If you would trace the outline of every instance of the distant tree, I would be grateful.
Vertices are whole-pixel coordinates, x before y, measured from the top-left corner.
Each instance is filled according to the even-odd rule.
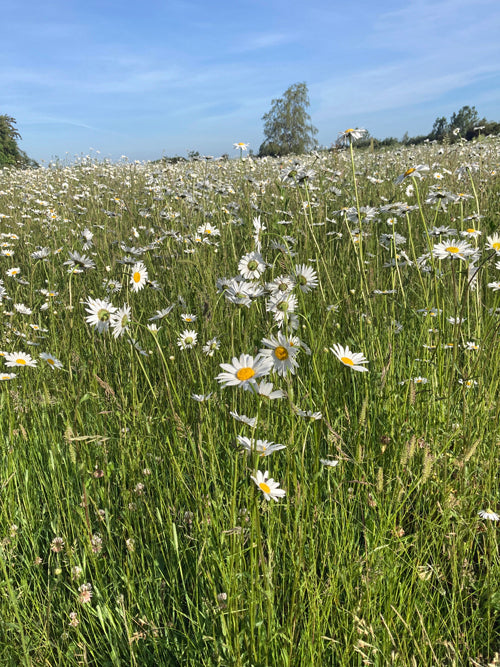
[[[468,131],[473,129],[476,126],[481,124],[478,113],[475,107],[464,106],[457,112],[451,115],[449,125],[450,130],[459,129],[462,136],[465,136]]]
[[[433,127],[429,136],[430,139],[435,140],[441,140],[449,133],[450,127],[446,117],[442,116],[435,119]]]
[[[14,118],[4,114],[0,116],[0,166],[10,165],[19,167],[38,166],[37,163],[30,159],[25,152],[20,149],[17,144],[17,140],[22,138],[16,127],[16,122]]]
[[[314,137],[317,133],[317,129],[312,124],[307,109],[310,105],[306,83],[296,83],[289,87],[284,93],[282,98],[272,100],[271,110],[262,117],[264,124],[264,131],[265,139],[259,149],[259,156],[274,155],[300,154],[310,151],[318,145]]]

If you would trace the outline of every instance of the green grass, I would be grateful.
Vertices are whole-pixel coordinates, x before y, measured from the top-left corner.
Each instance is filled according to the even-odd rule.
[[[197,162],[170,166],[98,163],[85,158],[75,165],[30,171],[0,170],[0,230],[8,255],[0,258],[5,293],[0,311],[3,353],[26,352],[39,362],[36,367],[1,368],[17,377],[0,383],[1,472],[0,481],[0,664],[16,665],[208,665],[261,667],[315,665],[498,665],[500,596],[497,522],[479,517],[479,510],[500,508],[498,486],[500,293],[487,285],[500,280],[492,236],[500,231],[498,216],[500,141],[491,139],[443,148],[434,145],[384,152],[344,151],[284,160]],[[245,307],[230,302],[216,281],[237,275],[239,260],[254,248],[252,220],[258,216],[266,228],[260,238],[267,269],[257,282],[262,286],[306,263],[317,272],[318,285],[306,294],[295,287],[297,330],[285,325],[283,332],[301,339],[297,373],[264,378],[286,393],[278,401],[217,382],[220,366],[243,354],[255,355],[278,329],[265,292]],[[131,306],[132,321],[121,337],[99,332],[85,321],[90,298]],[[439,260],[432,252],[436,244],[472,227],[482,235],[464,239],[478,252],[473,258]],[[287,445],[267,458],[240,451],[238,434]],[[286,492],[286,497],[268,503],[250,476],[267,470]],[[357,372],[342,364],[329,349],[336,343],[366,355],[368,372]],[[147,267],[149,284],[134,293],[126,254]],[[95,268],[72,274],[64,263],[75,250],[93,260]],[[472,196],[445,205],[425,202],[435,190]],[[430,170],[396,185],[395,178],[416,164],[429,164]],[[177,337],[188,328],[199,336],[193,349],[181,349]],[[232,418],[229,411],[257,418],[255,430]],[[221,231],[198,240],[198,228],[209,223]],[[150,317],[171,305],[173,309],[149,331]],[[211,357],[201,349],[213,337],[221,342]],[[40,353],[52,353],[63,366],[51,369]],[[94,234],[91,247],[84,249],[81,234],[86,227]],[[318,421],[301,417],[296,409],[322,413]],[[468,271],[472,261],[479,270],[475,289]],[[32,257],[38,245],[50,249],[45,258]],[[432,230],[445,225],[457,231],[433,236]],[[120,281],[122,290],[114,293],[104,282]],[[195,313],[195,322],[182,322],[181,313]],[[213,394],[203,402],[193,401],[192,394]],[[334,468],[320,462],[328,457],[339,461]],[[85,584],[91,584],[92,597],[85,603]],[[314,170],[314,176],[302,179],[301,170]]]

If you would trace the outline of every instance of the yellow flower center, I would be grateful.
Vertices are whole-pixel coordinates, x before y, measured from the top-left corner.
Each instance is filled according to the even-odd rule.
[[[404,174],[405,177],[411,175],[412,173],[416,171],[416,169],[414,168],[409,168]]]
[[[53,359],[47,359],[47,363],[48,363],[52,365],[54,365],[54,363],[55,363]]]
[[[346,357],[342,357],[340,360],[345,364],[348,365],[353,366],[354,364],[353,360],[350,358]]]
[[[20,358],[16,360],[16,364],[20,365],[24,365],[26,364],[26,360]]]
[[[211,230],[209,229],[205,229],[205,233],[207,234],[211,234]]]
[[[136,271],[133,275],[133,279],[135,283],[139,283],[141,279],[141,275],[140,272]]]
[[[455,246],[450,246],[445,248],[445,251],[450,253],[455,254],[459,252],[459,248]]]
[[[347,129],[344,133],[344,134],[348,134],[354,132],[354,129],[352,128]]]
[[[271,490],[269,486],[264,482],[261,482],[259,485],[260,489],[265,493],[269,494]]]
[[[289,356],[289,354],[286,348],[282,346],[278,346],[274,351],[275,356],[281,361],[286,360]]]
[[[252,368],[248,367],[244,367],[244,368],[239,369],[236,374],[236,376],[240,381],[244,381],[248,380],[254,376],[255,372]]]
[[[496,251],[500,250],[500,242],[494,242],[496,243],[492,243],[493,250],[494,248]]]
[[[476,230],[473,228],[468,228],[466,231],[469,233],[474,233]]]

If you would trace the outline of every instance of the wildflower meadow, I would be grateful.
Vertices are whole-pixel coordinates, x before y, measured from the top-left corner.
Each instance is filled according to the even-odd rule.
[[[218,666],[229,667],[499,665],[500,596],[498,447],[500,440],[500,138],[375,150],[355,148],[361,130],[343,132],[343,148],[281,159],[246,157],[246,143],[236,142],[236,159],[200,158],[178,163],[109,162],[88,156],[38,169],[0,169],[0,380],[2,463],[0,482],[0,664],[8,666]]]

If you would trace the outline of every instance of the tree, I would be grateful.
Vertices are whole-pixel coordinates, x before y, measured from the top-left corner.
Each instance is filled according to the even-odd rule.
[[[0,166],[9,165],[21,167],[34,166],[38,166],[37,163],[30,159],[25,152],[20,149],[17,144],[17,140],[22,138],[16,127],[16,123],[15,119],[7,115],[0,115]]]
[[[459,129],[462,136],[465,136],[468,131],[473,129],[476,126],[480,124],[480,121],[478,113],[475,107],[464,106],[457,112],[452,114],[450,118],[450,130]]]
[[[314,137],[317,133],[317,129],[311,124],[311,119],[306,110],[310,105],[306,83],[296,83],[289,87],[285,92],[282,98],[272,100],[271,110],[263,116],[265,139],[259,149],[259,156],[274,155],[300,154],[310,151],[318,145]]]
[[[448,123],[446,117],[438,117],[435,121],[433,127],[429,136],[430,139],[435,140],[442,140],[448,133],[450,128]]]

